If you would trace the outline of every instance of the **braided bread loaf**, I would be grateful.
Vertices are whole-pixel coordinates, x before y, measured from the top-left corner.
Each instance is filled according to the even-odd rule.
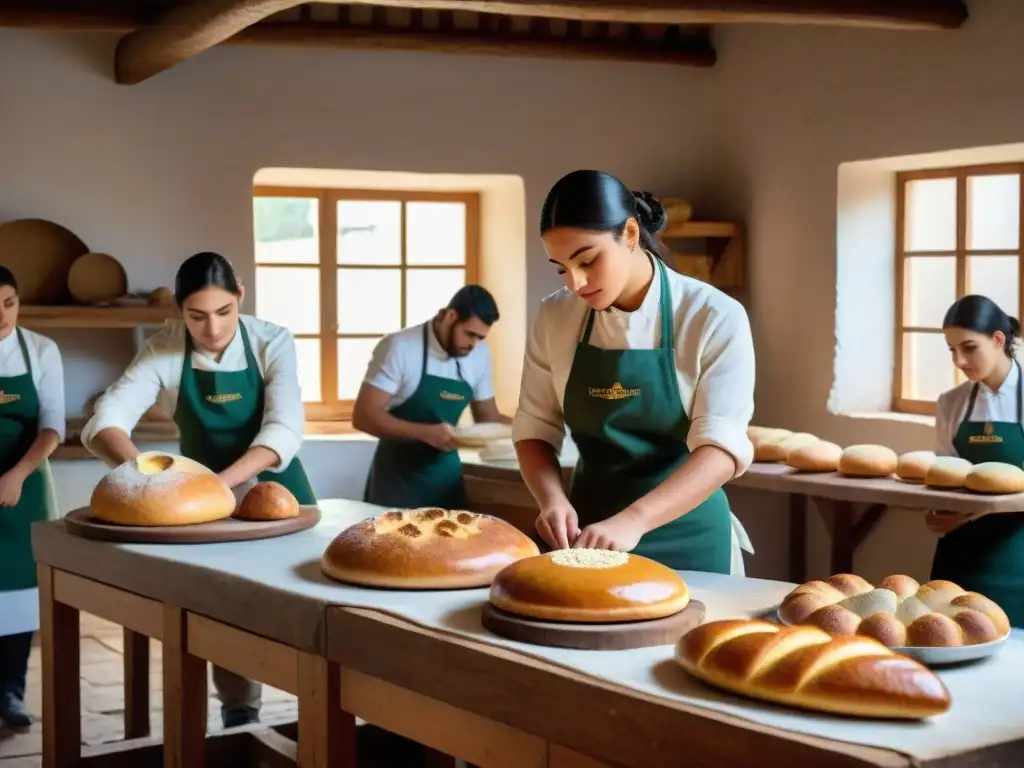
[[[712,685],[746,696],[803,708],[856,716],[878,718],[920,719],[946,712],[951,704],[949,692],[939,677],[917,661],[897,654],[876,641],[865,637],[834,637],[819,628],[809,626],[787,627],[756,619],[716,620],[699,626],[680,638],[676,651],[676,661],[692,675]]]
[[[810,624],[837,635],[861,635],[873,638],[891,648],[914,646],[947,647],[973,645],[997,640],[1010,632],[1007,615],[995,602],[976,592],[969,592],[949,581],[935,580],[922,585],[907,575],[890,575],[876,586],[854,574],[837,574],[824,581],[812,581],[799,586],[784,598],[779,609],[779,617],[788,624]]]

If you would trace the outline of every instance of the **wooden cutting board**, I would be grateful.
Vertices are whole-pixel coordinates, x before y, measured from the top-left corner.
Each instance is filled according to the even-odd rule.
[[[705,617],[705,605],[698,600],[692,599],[681,612],[668,617],[645,621],[599,624],[541,621],[519,616],[500,610],[488,602],[482,608],[482,623],[485,628],[503,637],[532,644],[590,650],[619,650],[675,644],[681,636],[702,623]]]
[[[128,526],[105,523],[94,518],[89,507],[73,510],[64,517],[64,524],[68,533],[86,538],[121,543],[154,543],[158,544],[227,542],[263,539],[294,533],[314,527],[319,522],[321,514],[318,506],[302,506],[298,517],[274,521],[252,521],[230,518],[206,523],[177,526]]]

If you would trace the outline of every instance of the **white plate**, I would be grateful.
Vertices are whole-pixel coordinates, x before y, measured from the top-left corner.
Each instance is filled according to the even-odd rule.
[[[933,647],[925,646],[895,647],[891,649],[896,653],[907,656],[929,666],[941,666],[973,661],[991,656],[999,652],[1010,635],[1007,635],[994,641],[966,646],[942,647]],[[793,626],[782,618],[780,614],[776,611],[776,621],[786,626]]]

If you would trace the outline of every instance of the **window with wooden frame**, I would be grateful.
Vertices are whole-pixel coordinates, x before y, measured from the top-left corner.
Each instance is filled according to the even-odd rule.
[[[1021,263],[1024,217],[1021,212],[1024,162],[897,173],[896,250],[896,351],[893,401],[897,411],[934,415],[937,396],[965,380],[955,367],[941,329],[944,314],[956,299],[969,294],[986,295],[1015,317],[1024,303]]]
[[[299,376],[308,419],[315,421],[347,421],[374,348],[381,336],[430,319],[462,285],[477,281],[479,225],[479,195],[474,193],[329,189],[259,186],[254,188],[254,229],[256,270],[255,303],[257,317],[290,328],[296,339]]]

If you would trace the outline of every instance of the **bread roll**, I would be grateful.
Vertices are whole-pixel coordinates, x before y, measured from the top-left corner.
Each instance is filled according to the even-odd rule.
[[[258,483],[247,491],[235,514],[235,518],[257,521],[279,520],[297,517],[300,511],[298,502],[295,497],[285,486],[273,481],[266,481]]]
[[[235,512],[236,500],[230,488],[212,471],[194,460],[157,451],[143,453],[111,470],[96,486],[91,496],[90,507],[93,516],[103,522],[135,526],[171,526],[204,523],[227,518]]]
[[[897,455],[893,450],[885,446],[869,444],[848,446],[843,452],[838,463],[838,471],[845,475],[855,477],[888,477],[895,471],[897,464]]]
[[[764,439],[755,450],[755,457],[756,461],[771,462],[785,461],[792,450],[817,443],[820,439],[809,433],[794,433],[789,435]]]
[[[824,581],[811,581],[797,587],[784,598],[779,609],[779,616],[785,623],[813,625],[835,635],[860,635],[870,637],[892,648],[911,646],[963,646],[999,640],[1011,631],[1006,613],[993,601],[975,592],[968,592],[958,585],[949,581],[935,580],[922,585],[912,578],[901,574],[888,576],[876,586],[858,576],[840,573]]]
[[[421,508],[410,510],[396,510],[366,519],[345,529],[330,543],[321,558],[322,571],[331,578],[360,585],[406,589],[437,589],[487,587],[501,569],[522,558],[539,554],[537,546],[530,538],[507,522],[497,518],[465,511],[454,511],[437,508]]]
[[[937,457],[933,451],[909,451],[899,456],[895,473],[899,479],[909,482],[923,482],[928,469]]]
[[[973,465],[968,460],[957,457],[939,456],[932,462],[925,475],[924,482],[928,487],[943,488],[962,488]]]
[[[801,446],[789,452],[786,461],[789,466],[801,471],[816,472],[835,472],[838,468],[838,463],[843,450],[839,445],[827,441],[819,440],[813,443]]]
[[[579,622],[618,622],[654,619],[676,614],[689,603],[688,586],[675,571],[646,557],[607,550],[583,549],[566,549],[520,560],[501,571],[491,585],[489,601],[501,610],[536,619]]]
[[[984,462],[973,466],[964,481],[964,486],[969,490],[980,493],[1003,494],[1024,493],[1024,469],[1010,464],[999,462]]]
[[[758,462],[763,461],[774,461],[778,459],[764,458],[774,453],[774,449],[768,449],[766,454],[765,447],[768,443],[776,442],[793,434],[790,430],[771,428],[753,426],[749,426],[747,430],[748,439],[750,440],[754,451],[754,461]]]
[[[874,718],[920,719],[946,712],[951,704],[950,694],[939,676],[918,662],[902,655],[867,637],[834,637],[817,627],[783,627],[757,618],[711,621],[686,633],[677,644],[676,661],[692,675],[710,684],[749,697],[812,710]]]

